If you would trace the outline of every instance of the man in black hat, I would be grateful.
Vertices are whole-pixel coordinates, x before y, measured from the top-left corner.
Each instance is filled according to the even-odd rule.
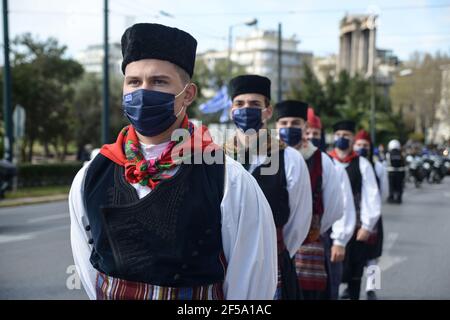
[[[243,75],[231,79],[229,86],[229,93],[232,100],[231,115],[237,127],[236,133],[226,145],[227,152],[233,156],[241,156],[239,160],[243,165],[254,177],[263,191],[270,205],[277,230],[279,269],[279,283],[275,299],[298,299],[300,295],[293,257],[306,237],[311,223],[312,201],[308,170],[305,162],[297,151],[281,142],[276,137],[276,130],[273,135],[267,129],[267,122],[271,118],[273,110],[270,101],[270,82],[268,78],[256,75]]]
[[[71,223],[71,239],[74,261],[86,291],[91,299],[272,299],[275,291],[277,271],[276,234],[269,204],[254,179],[235,161],[223,155],[222,150],[212,143],[206,128],[197,128],[187,118],[186,109],[196,98],[197,88],[192,82],[197,42],[191,35],[181,30],[157,24],[135,24],[126,30],[122,38],[123,70],[125,76],[123,88],[123,111],[130,124],[119,133],[116,143],[103,146],[99,155],[81,169],[75,178],[69,196]],[[208,165],[203,157],[209,149],[220,160]],[[180,132],[186,135],[180,138]]]
[[[286,100],[275,105],[277,122],[276,126],[279,132],[280,139],[288,145],[299,151],[308,165],[311,183],[313,207],[312,223],[307,238],[296,255],[296,265],[299,282],[305,300],[328,299],[327,284],[328,278],[325,242],[323,238],[332,225],[342,217],[344,211],[340,178],[334,165],[328,155],[324,153],[307,139],[306,135],[308,108],[308,104],[304,102],[295,100]]]
[[[347,244],[346,248],[342,281],[348,284],[348,297],[353,300],[358,300],[360,295],[361,280],[364,268],[367,261],[367,254],[368,250],[367,243],[369,237],[380,217],[381,205],[381,200],[375,175],[371,165],[369,161],[363,157],[360,157],[353,149],[355,130],[355,125],[354,121],[344,120],[333,125],[335,143],[335,148],[330,152],[330,156],[334,159],[335,164],[345,169],[350,180],[356,212],[356,227],[353,236]]]

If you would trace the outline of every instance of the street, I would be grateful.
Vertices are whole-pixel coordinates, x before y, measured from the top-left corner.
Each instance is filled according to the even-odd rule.
[[[450,299],[450,251],[447,246],[450,241],[450,179],[448,176],[441,185],[430,185],[426,183],[418,190],[408,184],[402,205],[384,205],[383,209],[385,234],[384,253],[379,264],[381,269],[381,290],[377,292],[379,299]],[[66,202],[53,203],[0,209],[0,299],[87,299],[83,288],[70,290],[66,283],[72,272],[67,273],[73,263],[69,238],[70,234],[68,206]]]
[[[450,299],[450,251],[448,247],[450,240],[450,178],[446,177],[441,185],[431,185],[424,183],[419,189],[415,189],[412,185],[408,183],[403,205],[384,205],[383,210],[384,227],[385,232],[384,251],[380,262],[381,272],[381,289],[378,295],[380,299]]]
[[[66,286],[67,279],[71,274],[66,273],[67,269],[73,264],[73,260],[70,245],[70,224],[68,204],[64,201],[45,204],[9,208],[0,210],[0,299],[86,299],[87,297],[83,290],[69,290]]]

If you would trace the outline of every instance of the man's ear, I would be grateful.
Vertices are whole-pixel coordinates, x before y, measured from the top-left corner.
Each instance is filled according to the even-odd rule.
[[[272,118],[273,114],[273,109],[272,105],[269,104],[264,110],[265,116],[263,120],[269,121]]]
[[[184,104],[187,106],[191,105],[196,98],[197,96],[198,90],[197,86],[193,83],[190,83],[187,87],[185,93],[186,93],[184,99]]]

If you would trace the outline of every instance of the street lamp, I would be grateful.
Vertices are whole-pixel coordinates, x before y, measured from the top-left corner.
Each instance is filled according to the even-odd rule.
[[[228,78],[231,79],[232,69],[231,50],[232,52],[232,32],[234,27],[241,26],[256,26],[258,22],[258,21],[255,17],[254,19],[244,22],[239,23],[232,25],[229,26],[228,43],[228,58],[227,56],[228,64]]]

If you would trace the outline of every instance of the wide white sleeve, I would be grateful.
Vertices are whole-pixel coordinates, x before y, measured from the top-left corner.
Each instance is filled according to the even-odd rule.
[[[381,212],[381,199],[374,171],[372,166],[368,160],[360,156],[360,167],[362,178],[361,210],[360,214],[362,227],[363,228],[369,231],[372,231],[376,224],[380,216]]]
[[[335,164],[336,173],[340,182],[340,188],[341,190],[340,195],[342,196],[343,204],[343,213],[342,217],[333,224],[332,229],[331,237],[334,245],[346,246],[350,239],[352,238],[356,224],[356,213],[350,180],[345,169]]]
[[[289,203],[290,213],[289,218],[283,229],[283,234],[286,247],[291,257],[293,257],[307,237],[311,225],[312,215],[312,195],[309,171],[305,161],[300,153],[294,149],[289,147],[285,149],[285,170],[287,182],[287,188],[289,196]]]
[[[276,230],[270,206],[263,193],[253,176],[244,169],[242,165],[226,156],[226,172],[224,194],[221,205],[222,217],[222,238],[224,253],[228,264],[223,287],[226,300],[241,300],[252,299],[273,300],[277,284],[277,249]]]
[[[383,163],[377,162],[375,164],[375,170],[380,184],[380,188],[381,192],[380,193],[382,202],[386,202],[387,199],[389,195],[389,185],[387,169]]]
[[[92,250],[92,246],[88,242],[90,238],[85,228],[88,223],[87,215],[85,210],[83,192],[85,175],[89,164],[87,164],[81,168],[75,177],[71,187],[68,200],[69,204],[70,218],[71,223],[70,230],[71,244],[74,261],[78,275],[89,298],[92,300],[96,299],[96,295],[95,284],[97,272],[89,261]]]
[[[322,216],[320,234],[324,233],[338,220],[343,216],[343,198],[341,192],[341,182],[339,178],[333,163],[329,157],[326,154],[322,153],[322,190],[324,211]]]

